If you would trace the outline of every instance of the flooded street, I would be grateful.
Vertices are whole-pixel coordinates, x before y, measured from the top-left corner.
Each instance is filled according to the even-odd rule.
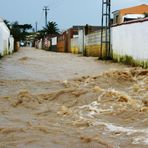
[[[62,148],[136,148],[148,148],[148,70],[140,68],[133,68],[123,65],[115,63],[99,61],[95,58],[91,57],[84,57],[80,55],[75,55],[71,54],[48,52],[31,48],[22,48],[19,52],[5,57],[0,60],[0,148],[39,148],[43,147]]]

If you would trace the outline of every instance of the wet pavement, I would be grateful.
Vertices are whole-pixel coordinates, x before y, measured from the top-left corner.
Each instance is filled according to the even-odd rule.
[[[125,68],[125,66],[117,64],[111,64],[113,63],[107,64],[104,62],[98,61],[97,58],[89,57],[84,57],[80,55],[75,55],[67,53],[67,54],[63,53],[47,52],[48,51],[39,50],[35,50],[32,48],[22,48],[20,51],[12,55],[6,57],[1,60],[0,61],[0,66],[1,70],[0,77],[2,79],[6,79],[10,80],[23,79],[47,81],[52,80],[62,80],[71,79],[82,76],[91,75],[96,75],[101,72],[116,68],[119,69]]]

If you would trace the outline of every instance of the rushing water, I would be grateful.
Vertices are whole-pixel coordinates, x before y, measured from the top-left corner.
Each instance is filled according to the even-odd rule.
[[[93,75],[86,72],[77,71],[79,74],[75,77],[71,72],[71,80],[65,79],[69,73],[68,71],[63,72],[62,78],[58,79],[56,74],[53,80],[47,79],[49,75],[45,76],[45,74],[51,74],[47,69],[43,73],[35,75],[35,71],[39,70],[39,66],[30,69],[31,65],[33,56],[29,58],[23,55],[25,57],[14,59],[13,58],[12,63],[5,68],[1,68],[0,93],[0,147],[24,147],[24,148],[28,147],[33,148],[48,147],[71,147],[75,148],[79,147],[108,148],[148,148],[148,70],[137,68],[131,68],[112,70],[96,75],[97,71],[93,74],[96,76],[81,76],[82,74]],[[19,62],[15,65],[15,61],[19,61],[23,64],[27,67],[27,62],[31,61],[29,64],[29,69],[26,68],[26,73],[22,73],[22,69],[19,71],[15,71],[20,66]],[[9,68],[9,72],[8,77],[3,74],[8,72]],[[47,57],[41,54],[40,57],[42,56],[46,59]],[[12,58],[4,60],[11,61]],[[15,72],[20,72],[20,76],[18,73]],[[56,61],[52,61],[53,64]]]

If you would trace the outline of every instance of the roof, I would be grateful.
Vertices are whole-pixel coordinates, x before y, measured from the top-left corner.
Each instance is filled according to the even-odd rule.
[[[115,12],[119,11],[122,15],[127,14],[143,14],[144,12],[148,12],[148,5],[147,4],[144,4],[136,6],[126,8],[114,11],[113,13],[117,13]]]
[[[0,23],[4,25],[2,26],[6,26],[4,27],[6,28],[8,32],[10,32],[9,28],[7,26],[4,21],[4,19],[0,17]]]
[[[76,29],[82,29],[86,27],[84,26],[80,26],[82,25],[78,26],[74,26],[71,28]]]
[[[83,29],[87,26],[94,29],[98,30],[102,27],[100,26],[95,26],[89,25],[85,25],[83,26],[73,26],[72,29],[77,29],[75,30]]]

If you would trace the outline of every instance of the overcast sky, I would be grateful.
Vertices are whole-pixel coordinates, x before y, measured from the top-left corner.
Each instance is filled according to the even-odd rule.
[[[101,4],[102,0],[0,0],[0,17],[1,17],[10,21],[11,22],[17,21],[20,23],[29,23],[35,26],[35,22],[37,21],[38,23],[38,27],[41,28],[45,23],[44,18],[44,14],[43,10],[42,10],[45,5],[49,6],[50,11],[48,13],[48,20],[51,21],[55,21],[58,25],[60,29],[65,29],[70,27],[74,25],[82,25],[86,24],[95,25],[99,25],[101,21],[100,22],[101,10]],[[119,9],[137,5],[142,4],[148,4],[148,0],[111,0],[112,2],[112,11],[118,10]]]

